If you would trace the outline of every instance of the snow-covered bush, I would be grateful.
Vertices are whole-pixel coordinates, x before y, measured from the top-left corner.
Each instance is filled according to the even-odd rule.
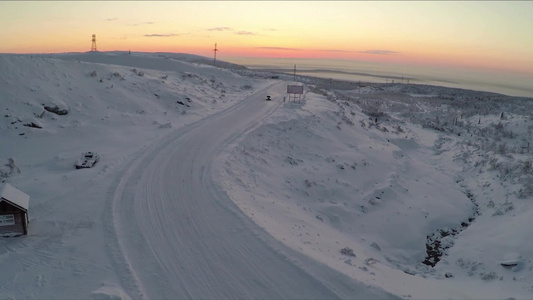
[[[144,72],[140,70],[138,70],[135,68],[134,68],[130,70],[132,71],[132,72],[136,74],[136,75],[141,77],[144,76]]]
[[[385,116],[385,113],[381,110],[380,105],[380,103],[375,103],[373,104],[367,105],[363,107],[362,108],[362,112],[367,115],[373,118],[381,118]]]
[[[354,249],[348,248],[350,247],[347,247],[340,249],[339,253],[340,252],[341,254],[353,257],[356,257],[356,255],[353,250]]]
[[[520,182],[522,186],[517,193],[518,197],[523,199],[526,198],[533,197],[533,175],[528,174],[522,178],[521,178]]]
[[[493,280],[497,278],[498,278],[498,276],[496,272],[492,271],[488,272],[481,272],[480,275],[482,280]]]
[[[21,173],[19,168],[15,163],[13,158],[9,158],[6,164],[4,164],[4,167],[0,168],[0,178],[4,178],[4,179],[12,176],[16,174],[20,174]]]

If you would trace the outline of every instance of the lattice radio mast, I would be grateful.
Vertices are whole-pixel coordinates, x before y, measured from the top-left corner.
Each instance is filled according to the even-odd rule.
[[[217,43],[215,43],[215,47],[213,51],[214,51],[214,63],[212,64],[216,65],[216,55],[217,51],[219,51],[217,48]]]
[[[92,34],[92,39],[91,52],[95,52],[97,51],[96,40],[96,35],[94,34]]]

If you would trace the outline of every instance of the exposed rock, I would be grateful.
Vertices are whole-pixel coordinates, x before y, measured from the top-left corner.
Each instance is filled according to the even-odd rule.
[[[66,109],[62,109],[60,108],[56,105],[52,107],[50,106],[45,105],[44,108],[45,110],[53,113],[59,115],[64,115],[68,114],[68,110]]]
[[[23,126],[31,127],[32,128],[36,128],[40,129],[44,127],[43,126],[36,118],[31,118],[23,123]]]
[[[374,242],[370,245],[379,251],[381,251],[381,249],[379,245],[376,243]]]

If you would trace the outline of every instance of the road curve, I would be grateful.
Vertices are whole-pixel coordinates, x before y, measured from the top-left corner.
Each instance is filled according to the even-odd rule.
[[[123,258],[135,283],[125,288],[138,289],[129,292],[133,298],[162,299],[192,298],[199,299],[280,299],[383,298],[385,294],[364,286],[313,261],[302,257],[293,260],[293,251],[274,240],[241,212],[227,195],[217,185],[211,171],[213,160],[226,147],[247,131],[259,125],[260,120],[273,112],[281,103],[278,98],[268,102],[264,100],[267,94],[282,94],[287,83],[277,83],[257,92],[230,108],[170,134],[146,151],[128,167],[114,192],[112,210],[114,227]]]

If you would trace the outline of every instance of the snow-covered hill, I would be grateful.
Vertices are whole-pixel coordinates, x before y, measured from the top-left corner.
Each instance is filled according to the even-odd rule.
[[[0,295],[4,298],[166,298],[176,296],[207,297],[218,291],[224,297],[266,297],[278,260],[275,255],[261,263],[254,262],[252,253],[242,260],[247,264],[229,271],[230,252],[224,252],[232,242],[241,256],[261,248],[248,240],[249,233],[268,244],[277,254],[288,257],[285,272],[294,272],[293,265],[318,283],[316,296],[358,297],[449,298],[533,298],[533,231],[527,226],[533,212],[533,173],[531,153],[533,100],[479,92],[418,85],[369,84],[361,88],[349,83],[299,77],[306,86],[304,101],[289,101],[273,84],[286,84],[228,64],[210,66],[210,60],[182,54],[110,52],[49,55],[0,55],[0,167],[2,179],[31,196],[29,236],[0,239]],[[229,214],[245,221],[246,215],[258,225],[225,230],[227,214],[220,214],[210,223],[200,216],[190,229],[201,233],[200,244],[211,250],[216,239],[208,234],[224,234],[219,253],[196,264],[189,248],[175,257],[165,249],[187,244],[184,236],[152,231],[159,223],[137,219],[141,216],[161,216],[163,224],[187,224],[189,219],[163,221],[186,211],[197,212],[202,208],[175,204],[160,191],[172,188],[172,184],[165,184],[156,171],[169,172],[178,157],[196,157],[185,149],[191,149],[201,161],[179,164],[204,179],[191,183],[190,188],[210,184],[220,194],[215,201],[231,210],[223,195],[227,195],[242,211]],[[240,282],[258,275],[221,277],[215,281],[192,271],[209,265],[215,275],[222,266],[229,274],[253,268],[263,270],[264,285],[242,287]],[[83,151],[97,151],[102,158],[93,169],[75,170],[74,164]],[[223,139],[223,147],[210,153],[200,139],[189,137],[198,128],[210,131],[211,140]],[[216,122],[237,109],[249,118],[235,118],[236,134],[226,132],[231,126],[216,126]],[[271,294],[273,298],[309,295],[310,290],[297,292],[289,283]],[[190,261],[176,278],[159,278],[177,271],[181,258]],[[162,185],[150,192],[150,181],[158,177]],[[264,108],[264,116],[245,121]],[[273,96],[273,102],[263,101],[266,92]],[[178,183],[174,187],[180,195],[185,187]],[[146,203],[138,192],[152,195]],[[312,281],[292,278],[303,286]],[[202,193],[186,190],[189,198]],[[205,286],[203,291],[192,291],[193,286]],[[216,263],[218,257],[227,259],[226,264]],[[294,77],[281,75],[281,80],[291,81]],[[266,232],[279,241],[269,242]],[[213,166],[213,177],[204,174]],[[174,242],[160,243],[165,236]],[[151,211],[138,210],[145,204]],[[10,157],[16,166],[9,168]],[[206,216],[215,211],[204,209]]]
[[[312,79],[309,83],[315,93],[308,93],[304,102],[286,103],[265,125],[251,133],[232,152],[223,169],[225,187],[243,211],[277,238],[294,248],[362,282],[377,285],[399,296],[418,299],[531,297],[533,267],[531,260],[533,232],[526,226],[532,212],[532,186],[531,153],[520,146],[531,139],[533,100],[435,87],[391,85],[368,86],[361,91],[357,89],[323,90],[314,86]],[[501,266],[511,260],[516,266]]]
[[[121,266],[117,266],[112,255],[117,250],[109,241],[113,223],[105,223],[109,207],[108,194],[121,169],[135,160],[137,153],[155,143],[169,133],[233,105],[246,96],[268,84],[236,75],[224,69],[173,60],[172,69],[165,58],[139,54],[139,66],[135,65],[135,53],[130,56],[130,66],[108,64],[117,54],[87,53],[78,55],[78,60],[66,60],[38,55],[0,55],[0,142],[1,178],[30,195],[30,232],[28,236],[0,240],[2,270],[10,270],[1,274],[0,295],[4,298],[88,298],[93,291],[120,289]],[[75,170],[74,165],[84,151],[95,151],[102,157],[93,169]],[[11,157],[19,170],[5,166]],[[99,60],[103,63],[81,61],[84,56],[88,60]]]

